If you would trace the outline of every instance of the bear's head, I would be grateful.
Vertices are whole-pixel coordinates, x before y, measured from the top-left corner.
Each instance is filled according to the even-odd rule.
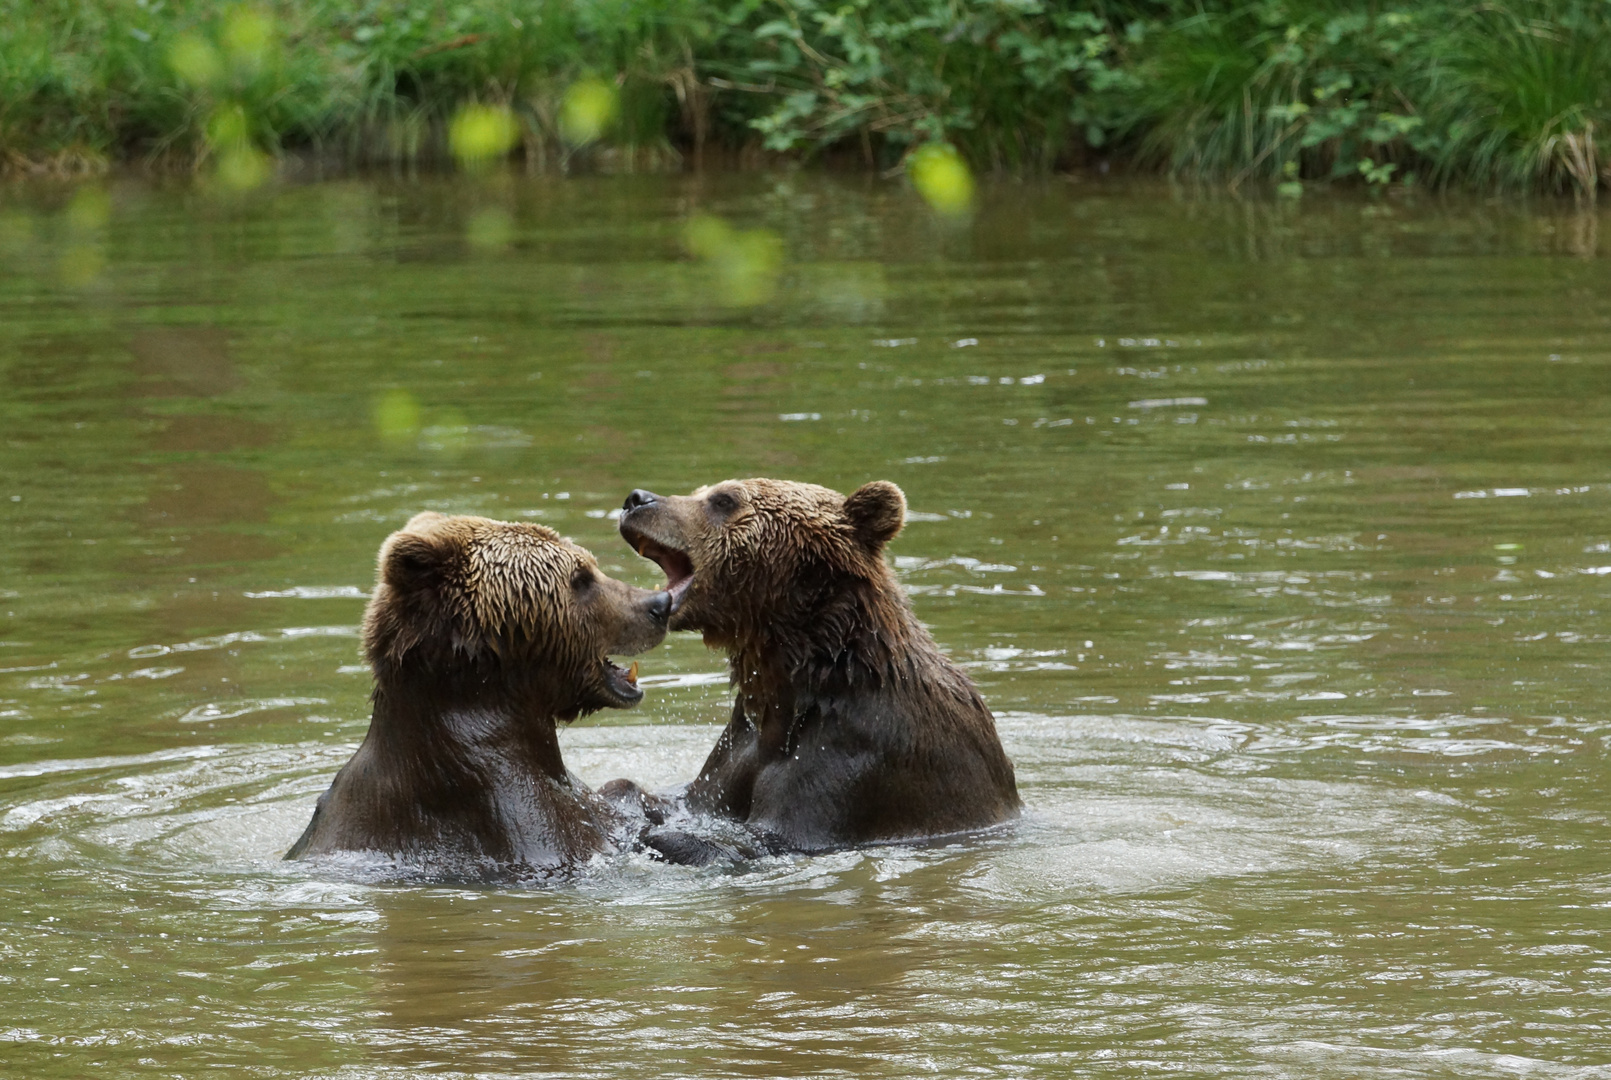
[[[445,694],[475,693],[479,687],[515,686],[540,709],[564,720],[605,707],[631,707],[643,698],[634,673],[611,663],[609,656],[637,654],[658,644],[665,635],[672,602],[667,594],[636,588],[602,575],[592,554],[542,525],[422,512],[386,540],[380,552],[377,584],[364,619],[364,646],[380,691],[401,681]]]
[[[623,538],[642,555],[661,565],[672,601],[671,629],[702,631],[710,645],[732,645],[779,626],[795,626],[826,615],[844,596],[866,586],[882,594],[899,592],[883,557],[884,546],[902,529],[907,504],[900,488],[886,481],[870,482],[848,496],[815,484],[760,478],[726,481],[698,489],[689,496],[663,496],[637,489],[626,499],[619,527]]]

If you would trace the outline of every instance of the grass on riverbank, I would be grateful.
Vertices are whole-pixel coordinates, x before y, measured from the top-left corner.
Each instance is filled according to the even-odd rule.
[[[1264,0],[1258,3],[1170,0],[484,0],[472,6],[424,0],[274,0],[231,7],[198,0],[0,0],[0,153],[13,169],[93,170],[113,161],[214,162],[247,180],[274,155],[289,151],[351,163],[445,159],[454,117],[469,103],[507,109],[509,148],[537,166],[600,148],[630,161],[675,159],[713,145],[806,157],[834,153],[887,170],[925,142],[950,142],[975,169],[1034,172],[1100,159],[1154,165],[1204,180],[1277,182],[1292,194],[1307,180],[1346,179],[1377,185],[1430,182],[1591,193],[1607,179],[1597,136],[1611,128],[1611,3],[1606,0],[1503,0],[1479,6],[1436,0]],[[577,126],[577,85],[591,87],[591,121]]]
[[[1296,183],[1301,177],[1359,178],[1370,184],[1424,181],[1592,193],[1603,180],[1594,134],[1611,123],[1611,4],[1523,0],[1482,6],[1427,3],[1368,13],[1360,4],[1313,0],[1281,8],[1246,5],[1184,17],[1159,32],[1141,65],[1142,156],[1166,162],[1176,172],[1241,180],[1256,176]]]

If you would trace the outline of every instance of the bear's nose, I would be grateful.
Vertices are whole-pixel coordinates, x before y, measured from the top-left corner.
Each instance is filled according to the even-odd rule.
[[[648,610],[652,618],[661,623],[668,622],[672,607],[672,597],[668,589],[653,593],[648,603]]]
[[[629,512],[636,509],[659,501],[659,496],[651,492],[641,489],[634,489],[626,498],[623,505],[623,511]]]

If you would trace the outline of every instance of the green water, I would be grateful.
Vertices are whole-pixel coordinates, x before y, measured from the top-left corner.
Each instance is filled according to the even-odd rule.
[[[938,224],[894,182],[752,176],[319,183],[231,202],[181,187],[0,188],[0,1069],[8,1076],[1036,1077],[1040,1076],[1611,1077],[1611,888],[1606,648],[1611,638],[1611,220],[1588,211],[1455,200],[1248,202],[1096,182],[992,187],[972,224]],[[649,586],[660,574],[623,548],[608,514],[633,486],[674,493],[731,475],[777,475],[840,487],[895,479],[916,513],[890,551],[919,612],[994,707],[1029,812],[1016,832],[963,845],[882,849],[697,871],[620,856],[552,892],[372,887],[278,862],[368,720],[355,631],[380,540],[422,508],[545,521],[594,549],[610,572]],[[689,778],[726,715],[721,660],[685,635],[644,658],[645,704],[580,722],[561,737],[570,766],[593,784],[624,774],[656,786]],[[705,264],[684,254],[683,222],[697,212],[778,237]]]

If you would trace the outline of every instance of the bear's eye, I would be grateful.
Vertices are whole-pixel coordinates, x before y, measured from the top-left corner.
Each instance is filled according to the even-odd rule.
[[[596,579],[591,569],[584,567],[576,569],[571,580],[571,586],[574,591],[581,591],[593,585]]]
[[[738,500],[731,493],[724,491],[716,491],[710,495],[708,502],[711,507],[721,513],[727,514],[732,512],[738,508]]]

